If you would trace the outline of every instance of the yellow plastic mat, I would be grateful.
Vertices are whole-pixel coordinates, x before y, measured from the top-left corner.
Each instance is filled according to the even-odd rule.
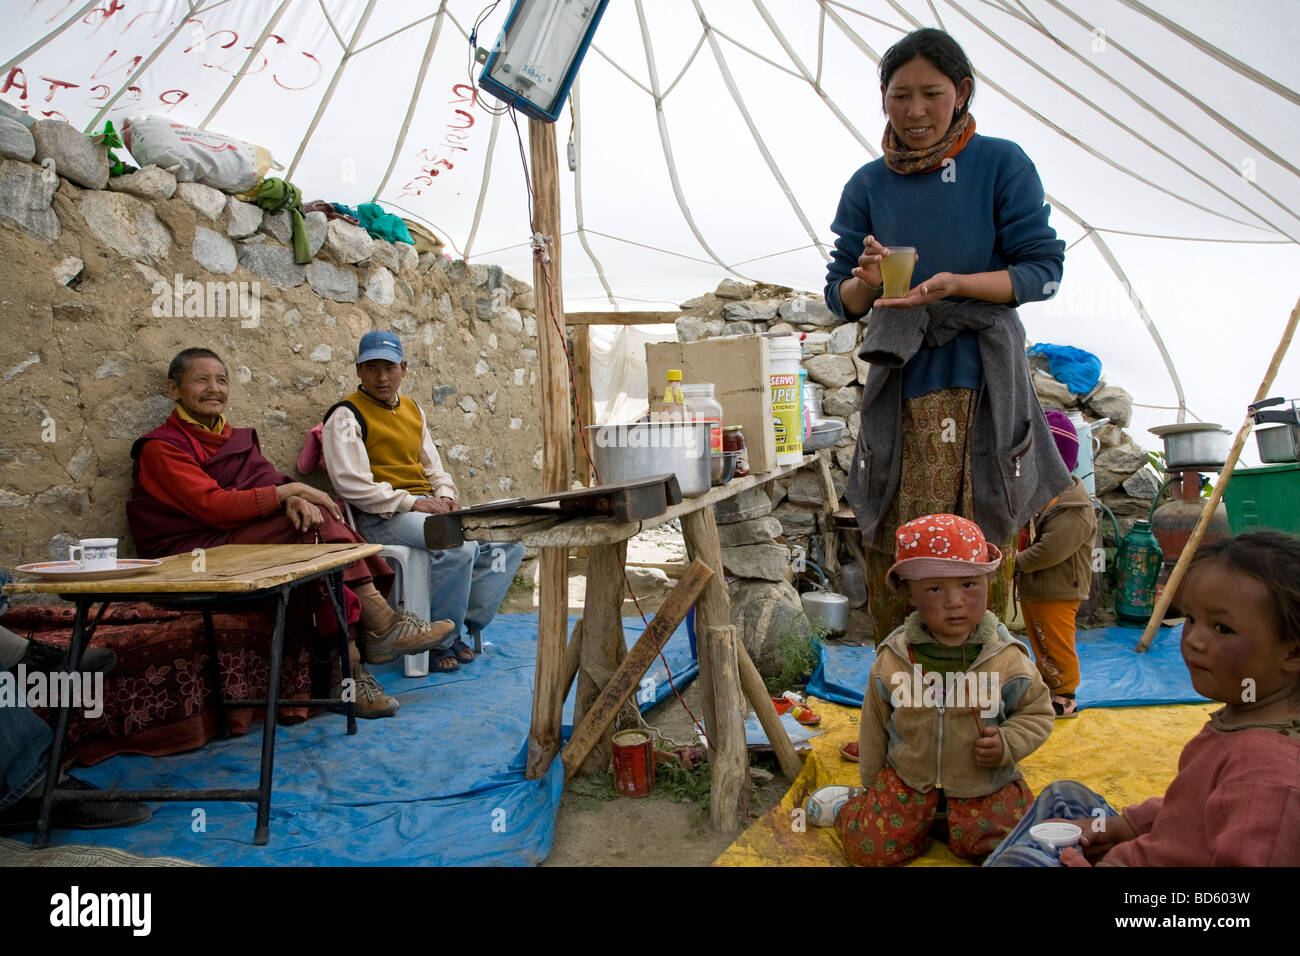
[[[1035,795],[1048,783],[1062,779],[1077,779],[1105,797],[1116,809],[1164,793],[1177,771],[1178,755],[1220,704],[1207,704],[1087,709],[1072,720],[1057,720],[1048,741],[1019,765]],[[822,735],[811,740],[813,751],[805,760],[803,771],[779,804],[750,826],[712,865],[719,866],[848,866],[835,828],[809,826],[801,830],[795,810],[819,787],[835,784],[859,785],[858,765],[840,757],[839,746],[858,737],[860,710],[810,698],[813,709],[822,716]],[[932,843],[926,853],[907,866],[965,866],[943,843]]]

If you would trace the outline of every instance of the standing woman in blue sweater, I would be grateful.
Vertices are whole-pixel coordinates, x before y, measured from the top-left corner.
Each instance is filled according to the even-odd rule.
[[[1028,499],[1058,493],[1068,484],[1068,475],[1036,455],[1035,443],[1052,446],[1044,423],[1032,421],[1037,406],[1023,352],[1023,331],[1013,307],[1051,297],[1063,276],[1064,246],[1048,223],[1049,210],[1035,166],[1015,142],[977,135],[970,107],[974,87],[973,68],[956,40],[940,30],[924,29],[909,34],[887,51],[880,64],[883,108],[887,119],[880,158],[860,168],[845,186],[832,228],[838,237],[825,288],[826,304],[846,322],[872,312],[862,356],[874,364],[864,393],[860,433],[848,492],[867,545],[870,607],[879,641],[903,623],[907,599],[884,585],[893,556],[893,532],[900,524],[928,513],[954,513],[973,518],[1008,557],[990,589],[989,608],[1008,617],[1015,532],[1028,516]],[[881,261],[893,243],[917,248],[911,291],[903,298],[882,299]],[[872,333],[887,340],[902,336],[908,348],[871,350]],[[981,448],[995,429],[1004,448]],[[999,334],[1001,352],[987,346]]]

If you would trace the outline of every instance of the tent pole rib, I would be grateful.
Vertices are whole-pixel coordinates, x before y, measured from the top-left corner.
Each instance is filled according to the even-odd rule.
[[[383,176],[372,196],[372,202],[377,200],[388,183],[406,141],[416,108],[423,90],[425,78],[440,35],[446,7],[446,0],[442,0],[435,18],[429,41],[419,68],[412,95],[387,167]]]
[[[154,50],[121,85],[116,93],[107,100],[82,131],[90,136],[119,98],[132,87],[134,83],[163,52],[192,18],[210,7],[197,9],[192,1],[189,5],[189,12]],[[220,5],[226,0],[222,0],[211,7]]]
[[[667,128],[659,82],[647,25],[641,0],[634,0],[642,37],[655,105],[656,117],[662,146],[673,190],[681,213],[693,235],[713,262],[728,272],[740,278],[745,278],[721,260],[704,238],[685,200],[673,155]]]
[[[609,283],[602,264],[592,249],[586,236],[584,211],[582,198],[581,123],[580,97],[579,90],[581,80],[576,79],[571,90],[571,105],[573,112],[573,132],[575,149],[576,165],[574,172],[574,194],[577,225],[577,236],[593,267],[611,305],[617,312],[618,303]],[[591,420],[584,424],[595,424]],[[579,461],[580,468],[585,462]]]
[[[311,138],[331,100],[340,79],[375,7],[377,0],[368,0],[367,4],[340,61],[315,113],[283,178],[286,182],[291,180]]]
[[[74,14],[57,28],[26,48],[1,66],[0,71],[6,73],[14,66],[24,61],[26,57],[38,51],[61,34],[95,7],[98,0],[89,0]]]
[[[494,112],[483,168],[483,174],[469,234],[466,239],[463,256],[466,260],[470,259],[473,244],[481,221],[485,199],[487,195],[491,175],[493,158],[498,135],[500,121],[503,114]]]
[[[1139,132],[1108,113],[1102,112],[1109,120],[1134,138],[1243,210],[1251,214],[1277,232],[1285,234],[1285,230],[1179,159],[1150,140]],[[1074,96],[1094,109],[1101,110],[1079,97],[1077,91],[1001,38],[999,34],[967,14],[958,7],[958,12],[962,13],[976,26],[1010,52],[1069,94]],[[1172,130],[1188,138],[1210,155],[1233,171],[1234,179],[1240,179],[1239,172],[1231,163],[1200,144],[1161,112],[1152,108],[1129,91],[1124,91],[1137,104]],[[1101,70],[1080,57],[1081,61],[1106,80],[1124,90]],[[1256,184],[1255,188],[1281,209],[1286,207]],[[1145,66],[1144,62],[1134,59],[1137,64]],[[1056,40],[1049,34],[1045,34],[1050,39]]]
[[[199,129],[205,129],[233,93],[246,74],[254,59],[259,54],[283,15],[291,0],[282,0],[250,51],[248,56],[210,111],[198,125]]]
[[[1296,105],[1300,105],[1300,95],[1269,77],[1187,31],[1176,23],[1135,0],[1118,0],[1123,4],[1138,13],[1154,21],[1225,66],[1242,75],[1247,77],[1277,95]]]

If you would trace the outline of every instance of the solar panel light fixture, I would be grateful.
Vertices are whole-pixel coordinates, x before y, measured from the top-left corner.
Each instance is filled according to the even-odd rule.
[[[549,122],[557,120],[608,0],[516,0],[493,50],[480,76],[480,88],[502,101],[511,104],[530,117]]]

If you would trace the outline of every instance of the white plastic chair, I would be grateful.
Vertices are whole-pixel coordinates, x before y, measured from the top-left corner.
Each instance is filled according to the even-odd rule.
[[[388,598],[390,604],[397,610],[410,610],[422,618],[426,618],[430,610],[429,577],[431,571],[428,551],[407,546],[385,544],[379,556],[389,561],[395,568],[396,580]],[[403,659],[403,669],[405,677],[420,677],[429,675],[429,651],[405,655]],[[360,534],[351,509],[347,502],[339,498],[344,514],[345,522],[354,532]]]

